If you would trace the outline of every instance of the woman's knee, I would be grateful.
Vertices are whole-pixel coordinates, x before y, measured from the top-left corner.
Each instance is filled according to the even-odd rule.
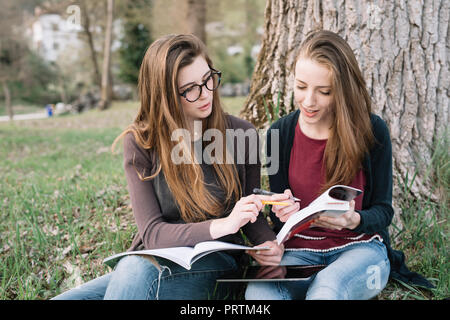
[[[249,283],[246,289],[245,294],[245,299],[248,300],[263,300],[265,296],[266,298],[267,296],[267,292],[269,292],[272,290],[264,283]]]
[[[366,273],[364,278],[365,282],[365,292],[364,299],[370,299],[374,297],[380,293],[386,286],[389,279],[390,271],[390,263],[388,257],[377,264],[369,265],[366,269]]]
[[[345,282],[346,276],[342,274],[337,270],[333,270],[329,266],[318,273],[315,277],[313,281],[307,291],[306,296],[306,300],[342,300],[347,298],[346,295]]]
[[[278,282],[250,282],[246,288],[245,297],[246,300],[286,300],[290,299],[286,291],[280,286]]]
[[[104,299],[109,300],[123,299],[132,300],[137,299],[142,300],[151,299],[157,290],[153,288],[155,283],[157,284],[159,272],[158,268],[153,263],[142,257],[129,255],[121,259],[112,273],[105,295]]]
[[[117,265],[113,273],[111,281],[117,282],[118,281],[122,281],[126,283],[137,282],[148,282],[152,281],[154,277],[158,278],[159,270],[153,263],[146,259],[142,257],[134,255],[130,255],[121,259]]]
[[[390,271],[390,267],[388,258],[382,254],[376,253],[369,247],[365,250],[361,250],[350,252],[343,254],[326,268],[319,272],[308,290],[307,299],[329,299],[333,300],[350,299],[370,299],[380,293],[387,283]]]

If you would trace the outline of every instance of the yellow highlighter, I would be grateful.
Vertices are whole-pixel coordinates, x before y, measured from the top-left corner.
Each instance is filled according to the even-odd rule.
[[[290,205],[290,203],[284,202],[272,201],[268,201],[262,200],[262,203],[265,205],[280,205],[285,206]]]

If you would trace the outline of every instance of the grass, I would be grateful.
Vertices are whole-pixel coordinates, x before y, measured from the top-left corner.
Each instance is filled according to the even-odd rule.
[[[130,242],[135,229],[122,168],[122,155],[111,155],[109,150],[113,140],[133,117],[137,108],[136,104],[125,104],[103,113],[96,111],[91,111],[84,114],[36,121],[27,121],[0,125],[0,149],[1,169],[0,210],[1,214],[0,233],[0,299],[47,299],[63,290],[107,272],[100,260],[114,252],[122,251]]]
[[[221,100],[224,110],[229,113],[233,115],[238,116],[240,111],[244,105],[246,98],[247,97],[222,97]]]
[[[111,154],[110,147],[114,139],[133,119],[138,107],[137,103],[115,103],[111,109],[103,112],[92,110],[81,114],[54,118],[0,124],[0,256],[0,299],[48,299],[61,292],[110,271],[101,261],[109,255],[127,249],[136,230],[122,167],[122,155],[119,147],[118,154]],[[448,208],[446,201],[438,204],[427,201],[418,202],[413,199],[406,199],[402,202],[403,212],[403,228],[396,233],[400,249],[404,250],[411,269],[425,275],[436,285],[436,289],[429,291],[391,282],[378,299],[440,299],[448,297],[449,280],[448,237]],[[448,148],[448,143],[437,149],[440,155],[433,158],[441,173],[448,174],[448,152],[442,152],[443,148]],[[244,98],[224,98],[223,102],[228,112],[237,115],[244,102]],[[448,193],[448,184],[444,189]]]
[[[437,203],[427,199],[418,200],[407,196],[400,200],[403,228],[393,235],[394,240],[399,243],[399,249],[404,251],[407,255],[408,263],[411,269],[426,276],[436,287],[429,292],[407,286],[403,284],[408,290],[403,297],[410,297],[418,299],[427,299],[431,297],[438,299],[449,298],[450,276],[450,249],[448,241],[449,229],[449,213],[448,198],[450,186],[449,147],[448,135],[445,131],[440,138],[436,139],[431,163],[427,169],[428,177],[432,182],[434,192],[440,194],[441,202]],[[405,181],[399,183],[405,196],[410,194],[410,189],[415,177],[406,177]],[[398,295],[395,289],[393,294]]]
[[[403,228],[395,233],[391,234],[391,238],[395,238],[398,243],[395,249],[402,250],[405,254],[408,267],[413,271],[417,272],[425,276],[436,288],[430,290],[426,290],[409,286],[406,284],[391,281],[382,293],[379,298],[384,299],[440,299],[449,298],[450,276],[448,270],[450,270],[450,265],[448,239],[448,207],[442,204],[437,204],[426,200],[422,201],[418,201],[411,199],[404,199],[402,205],[402,218]]]

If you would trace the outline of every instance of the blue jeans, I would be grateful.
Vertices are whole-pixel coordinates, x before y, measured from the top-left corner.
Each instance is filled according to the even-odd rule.
[[[251,300],[298,300],[302,299],[313,300],[365,300],[375,297],[386,286],[390,271],[390,265],[385,245],[376,239],[366,243],[356,243],[343,248],[325,252],[297,251],[286,251],[281,261],[281,265],[301,265],[324,264],[328,266],[306,281],[272,282],[250,282],[246,289],[245,298]]]
[[[156,258],[160,266],[160,270],[148,259],[138,256],[132,255],[122,258],[116,266],[114,271],[54,297],[52,300],[114,300],[118,299],[131,300],[137,300],[172,299],[176,300],[193,299],[223,299],[232,294],[227,286],[217,286],[216,279],[228,273],[234,272],[238,269],[236,261],[231,255],[223,252],[215,252],[204,257],[193,264],[191,270],[187,270],[171,261],[160,258]]]

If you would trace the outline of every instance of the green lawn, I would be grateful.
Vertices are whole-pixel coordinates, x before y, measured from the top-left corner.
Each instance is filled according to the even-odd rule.
[[[120,146],[115,155],[109,151],[114,138],[133,120],[139,103],[114,103],[111,109],[102,112],[93,110],[81,114],[46,119],[0,124],[0,299],[47,299],[65,290],[109,271],[100,261],[107,256],[127,249],[136,230],[122,167],[122,155]],[[409,266],[430,278],[437,285],[437,289],[430,292],[415,288],[408,288],[397,283],[390,283],[379,299],[437,299],[448,297],[449,280],[448,237],[448,208],[443,205],[405,202],[405,207],[410,208],[404,222],[404,229],[398,231],[401,246],[407,251]],[[225,98],[223,102],[227,111],[236,115],[244,103],[244,98]],[[425,214],[432,209],[434,215]]]
[[[57,118],[28,121],[18,121],[13,125],[0,123],[0,173],[2,184],[0,191],[1,222],[0,227],[0,272],[1,276],[0,299],[46,299],[76,284],[102,274],[107,271],[100,261],[111,253],[121,251],[129,245],[135,229],[122,168],[122,153],[111,154],[110,147],[113,140],[133,118],[137,108],[137,103],[117,105],[105,112],[90,111],[80,115],[73,115]]]

